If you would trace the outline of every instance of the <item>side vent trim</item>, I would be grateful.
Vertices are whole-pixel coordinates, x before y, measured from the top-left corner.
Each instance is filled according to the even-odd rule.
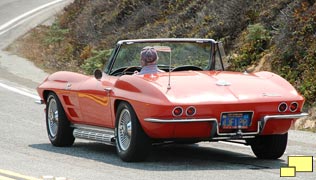
[[[75,124],[71,126],[74,128],[73,134],[75,138],[84,139],[95,141],[110,145],[115,145],[114,130],[115,129],[97,127],[93,126],[81,125]]]

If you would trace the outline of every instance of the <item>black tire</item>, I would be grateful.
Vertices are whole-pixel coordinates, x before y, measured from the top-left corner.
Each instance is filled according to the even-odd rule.
[[[264,159],[277,159],[281,157],[284,153],[287,145],[288,135],[288,133],[280,135],[272,135],[258,136],[254,139],[250,141],[250,144],[253,152],[256,156],[257,158]]]
[[[73,135],[73,128],[70,127],[70,123],[67,117],[60,101],[56,94],[51,92],[48,96],[47,100],[46,109],[46,124],[48,136],[50,141],[52,145],[60,147],[71,146],[74,142],[75,139]]]
[[[124,161],[128,162],[132,162],[143,161],[147,157],[150,152],[151,148],[151,142],[150,138],[146,135],[141,126],[136,115],[136,114],[131,105],[126,102],[121,102],[118,107],[116,112],[115,133],[115,140],[117,152],[120,158]]]

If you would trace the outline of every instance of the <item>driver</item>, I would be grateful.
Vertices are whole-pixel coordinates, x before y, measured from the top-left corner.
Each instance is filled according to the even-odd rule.
[[[158,57],[157,51],[153,48],[155,47],[147,46],[143,48],[140,54],[140,57],[142,69],[141,70],[138,74],[138,75],[149,74],[153,74],[161,72],[165,72],[161,70],[160,70],[157,65]]]

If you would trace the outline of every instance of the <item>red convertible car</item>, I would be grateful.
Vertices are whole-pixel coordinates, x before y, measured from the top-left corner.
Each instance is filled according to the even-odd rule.
[[[253,73],[224,71],[227,63],[224,54],[222,44],[212,39],[138,39],[136,40],[123,40],[118,42],[103,70],[96,70],[93,76],[64,71],[51,74],[37,88],[42,103],[46,103],[46,118],[47,130],[49,139],[54,146],[71,146],[76,138],[98,141],[103,143],[115,145],[119,156],[124,161],[139,161],[144,160],[150,151],[152,144],[168,142],[194,143],[202,141],[227,141],[244,140],[244,145],[250,145],[257,158],[276,159],[282,156],[287,146],[288,131],[297,118],[307,116],[302,111],[304,99],[287,81],[275,74],[268,72],[261,72]],[[153,47],[159,58],[157,65],[162,72],[147,74],[136,73],[141,71],[140,54],[143,48],[148,46]]]

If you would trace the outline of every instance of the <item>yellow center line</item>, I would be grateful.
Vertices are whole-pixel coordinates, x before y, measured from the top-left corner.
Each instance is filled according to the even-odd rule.
[[[40,179],[29,176],[24,175],[14,172],[6,170],[0,169],[0,174],[2,174],[3,175],[7,175],[11,177],[21,178],[27,180],[40,180]],[[8,179],[3,179],[4,180],[12,180],[11,178],[7,178]],[[2,176],[0,175],[0,179],[2,180],[2,178]],[[3,177],[5,178],[7,177]]]

